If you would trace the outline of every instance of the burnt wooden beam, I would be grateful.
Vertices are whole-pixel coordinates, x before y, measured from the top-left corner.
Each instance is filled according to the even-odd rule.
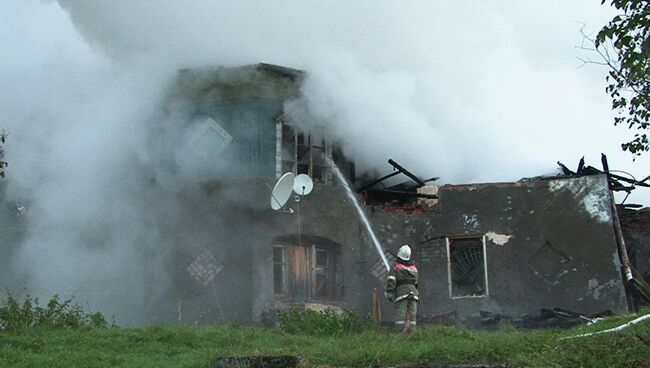
[[[366,190],[375,185],[387,179],[396,175],[400,174],[400,171],[396,171],[392,173],[391,173],[380,178],[376,180],[371,183],[364,186],[359,189],[358,190],[358,191],[362,191]]]
[[[618,180],[637,185],[645,187],[650,187],[650,184],[643,182],[648,179],[647,178],[643,181],[639,181],[614,174],[610,173],[609,176]]]
[[[572,171],[566,166],[559,161],[557,161],[557,163],[560,167],[565,175],[574,175],[576,174]]]
[[[396,169],[403,173],[403,174],[407,176],[417,183],[420,187],[425,185],[425,183],[419,178],[397,163],[391,159],[389,159],[388,162],[391,165]]]
[[[578,175],[582,174],[583,169],[584,169],[585,162],[584,155],[579,162],[578,168],[577,168],[576,172]]]
[[[621,262],[621,270],[624,281],[624,285],[626,293],[626,297],[629,309],[633,309],[634,305],[630,293],[630,284],[633,280],[633,278],[624,238],[621,227],[616,204],[615,201],[614,196],[611,190],[611,181],[608,179],[610,205],[612,216],[612,220],[614,231],[614,236],[618,251],[619,258]],[[603,168],[603,172],[609,176],[609,168],[606,155],[601,153],[601,161]]]
[[[620,206],[624,208],[641,208],[644,206],[640,204],[621,204],[617,206]]]
[[[438,177],[434,177],[424,180],[425,183],[438,180],[439,179],[441,178]]]

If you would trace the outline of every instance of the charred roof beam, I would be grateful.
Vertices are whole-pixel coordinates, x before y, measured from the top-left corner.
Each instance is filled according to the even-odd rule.
[[[390,159],[389,158],[388,163],[393,166],[394,169],[397,170],[410,178],[415,182],[418,184],[418,188],[424,186],[425,186],[425,182],[394,161],[394,160]]]
[[[389,178],[397,175],[401,173],[398,171],[396,171],[392,173],[384,176],[378,179],[367,185],[363,186],[364,187],[357,189],[360,191],[364,191],[381,182]]]

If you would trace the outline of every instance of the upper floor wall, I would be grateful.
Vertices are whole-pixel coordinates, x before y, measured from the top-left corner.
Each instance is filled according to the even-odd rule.
[[[205,180],[233,178],[280,177],[283,172],[308,173],[315,181],[328,183],[331,179],[324,157],[342,160],[342,155],[327,137],[326,132],[304,121],[290,121],[284,114],[284,104],[299,97],[301,84],[305,74],[298,70],[265,64],[257,64],[235,68],[213,67],[180,70],[167,103],[170,109],[183,112],[180,124],[184,125],[184,137],[181,149],[187,167],[202,173],[201,178]],[[346,164],[348,170],[353,166]]]

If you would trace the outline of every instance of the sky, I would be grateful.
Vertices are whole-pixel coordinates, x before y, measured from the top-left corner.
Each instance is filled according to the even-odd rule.
[[[6,130],[7,199],[28,201],[29,239],[18,257],[40,270],[33,283],[51,291],[69,283],[71,289],[79,288],[77,269],[61,273],[74,253],[76,265],[88,270],[89,282],[120,286],[114,271],[117,264],[126,272],[139,244],[157,244],[160,219],[150,208],[173,215],[174,203],[158,203],[145,182],[151,175],[164,178],[151,164],[168,152],[151,144],[162,96],[178,69],[208,65],[232,66],[264,62],[308,71],[301,98],[285,107],[296,120],[306,115],[325,125],[361,167],[389,173],[388,157],[423,177],[439,176],[444,183],[496,182],[556,173],[558,160],[574,169],[583,155],[589,165],[600,167],[600,152],[608,154],[610,167],[631,173],[640,179],[650,174],[650,154],[636,159],[619,147],[634,135],[624,127],[615,127],[604,80],[607,70],[597,65],[582,65],[578,58],[594,57],[580,48],[582,27],[592,35],[616,13],[598,0],[557,1],[392,1],[288,0],[280,1],[182,0],[113,2],[109,1],[23,0],[0,2],[0,127]],[[650,205],[650,189],[638,189],[627,201]],[[164,177],[167,189],[184,185],[185,178]],[[82,248],[90,240],[96,247]]]

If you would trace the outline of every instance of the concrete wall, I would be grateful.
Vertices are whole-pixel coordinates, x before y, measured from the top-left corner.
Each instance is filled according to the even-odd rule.
[[[178,319],[178,304],[182,304],[182,320],[186,322],[218,323],[225,321],[237,321],[245,323],[259,320],[263,314],[279,306],[275,298],[273,286],[273,240],[283,237],[298,239],[298,210],[300,210],[302,242],[306,245],[314,238],[323,238],[340,246],[340,257],[339,272],[342,278],[338,297],[332,300],[320,301],[347,308],[356,309],[369,297],[364,288],[367,273],[359,265],[366,258],[367,244],[361,241],[359,223],[351,206],[338,186],[316,184],[313,193],[298,202],[290,200],[284,212],[276,212],[270,209],[270,192],[269,185],[273,185],[275,179],[252,179],[248,180],[234,180],[212,183],[185,190],[182,194],[186,221],[179,225],[182,229],[166,229],[170,240],[175,243],[175,255],[168,268],[174,273],[166,292],[148,301],[148,313],[152,321]],[[186,266],[208,249],[214,257],[214,264],[224,266],[211,283],[204,285],[192,278]],[[179,234],[191,234],[179,239]],[[153,285],[161,280],[149,280]],[[296,300],[301,305],[304,300]]]
[[[412,213],[375,207],[367,209],[383,245],[393,253],[404,243],[410,244],[420,270],[421,317],[454,309],[461,318],[485,311],[515,317],[525,314],[538,315],[540,308],[560,307],[583,313],[594,313],[610,309],[618,314],[627,310],[613,235],[606,180],[602,175],[575,179],[540,180],[523,183],[446,186],[441,188],[439,207],[432,210]],[[340,186],[317,184],[313,192],[299,203],[290,201],[287,208],[295,212],[274,212],[267,207],[270,178],[216,184],[196,190],[209,192],[212,200],[202,203],[193,203],[191,191],[187,193],[188,225],[195,228],[193,239],[178,239],[178,255],[175,259],[176,277],[163,301],[157,303],[159,319],[175,319],[178,299],[184,299],[184,321],[222,322],[221,313],[227,321],[251,322],[260,320],[267,311],[288,305],[276,301],[273,289],[273,242],[279,237],[297,236],[300,206],[301,232],[305,244],[312,237],[322,237],[341,246],[342,293],[336,300],[319,301],[357,310],[361,315],[371,312],[372,293],[375,288],[382,295],[384,281],[373,276],[369,269],[381,261]],[[483,297],[450,298],[446,237],[463,233],[485,235],[488,295]],[[202,286],[189,276],[185,266],[204,249],[210,249],[223,268],[211,286]],[[241,202],[221,201],[233,187],[249,195]],[[383,301],[384,320],[392,320],[392,306]],[[196,192],[196,198],[204,198],[204,194]],[[300,306],[305,300],[295,300]]]
[[[181,73],[178,91],[193,107],[195,115],[209,115],[239,138],[232,162],[242,161],[242,154],[256,153],[245,157],[240,171],[215,177],[220,181],[187,189],[182,194],[186,221],[172,221],[179,228],[166,230],[176,254],[169,266],[173,276],[165,293],[147,299],[148,314],[155,320],[181,319],[187,322],[258,321],[270,310],[290,304],[291,300],[276,300],[273,288],[273,245],[275,239],[315,239],[324,239],[340,248],[339,297],[325,302],[356,310],[361,314],[370,313],[373,289],[382,295],[384,280],[372,274],[371,269],[381,269],[380,260],[352,206],[339,186],[317,184],[312,193],[298,204],[290,200],[288,206],[294,213],[272,211],[269,207],[270,188],[274,182],[274,120],[281,112],[282,102],[296,95],[301,74],[281,68],[277,70],[261,65],[236,69],[223,69]],[[608,309],[618,312],[626,311],[625,295],[618,267],[606,179],[603,175],[573,179],[537,180],[516,183],[446,186],[440,187],[438,206],[410,212],[378,206],[367,209],[384,246],[393,253],[404,243],[410,244],[421,273],[421,317],[453,309],[462,317],[476,314],[481,310],[512,316],[538,314],[540,308],[560,307],[585,313],[599,312]],[[488,295],[469,298],[450,298],[449,287],[447,237],[460,234],[474,234],[485,240],[485,255]],[[211,283],[203,285],[191,276],[186,267],[208,249],[214,264],[222,267]],[[392,307],[383,301],[384,320],[392,320]]]
[[[523,314],[538,315],[540,308],[560,307],[584,313],[593,313],[610,309],[615,312],[625,312],[627,308],[613,232],[606,178],[602,175],[571,179],[543,180],[508,184],[485,184],[441,187],[439,193],[439,206],[436,210],[419,214],[396,213],[375,209],[373,220],[384,242],[394,253],[402,242],[412,244],[421,272],[421,315],[428,315],[455,309],[461,317],[476,314],[481,310],[517,317]],[[473,233],[485,236],[489,296],[477,298],[450,298],[447,258],[446,235]]]

